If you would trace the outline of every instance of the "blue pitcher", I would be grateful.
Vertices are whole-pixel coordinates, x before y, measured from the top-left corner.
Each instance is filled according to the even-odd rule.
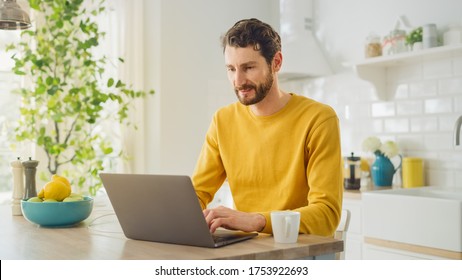
[[[376,159],[371,167],[371,173],[373,182],[376,187],[391,187],[392,185],[393,177],[396,172],[401,166],[402,160],[402,156],[399,154],[400,160],[399,166],[396,169],[393,164],[388,157],[381,153],[376,153]]]

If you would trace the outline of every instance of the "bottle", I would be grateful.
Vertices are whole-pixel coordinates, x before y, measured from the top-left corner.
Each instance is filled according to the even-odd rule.
[[[24,175],[23,166],[21,162],[19,157],[18,156],[17,160],[11,162],[10,164],[12,169],[13,177],[13,183],[12,206],[12,215],[17,216],[22,215],[21,204],[21,199],[23,198],[24,188]]]
[[[344,188],[348,190],[359,190],[361,186],[361,170],[360,166],[361,162],[361,158],[359,157],[354,156],[354,152],[353,154],[352,152],[350,157],[346,157],[344,161]]]
[[[37,196],[36,185],[36,173],[37,167],[39,162],[36,160],[32,160],[29,156],[29,160],[27,161],[22,162],[23,168],[24,166],[25,180],[25,188],[24,197],[22,197],[26,200],[32,197],[33,197]]]

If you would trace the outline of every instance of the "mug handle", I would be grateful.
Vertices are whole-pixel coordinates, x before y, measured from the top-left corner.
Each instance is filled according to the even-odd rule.
[[[285,217],[284,219],[285,223],[285,237],[288,238],[289,238],[290,228],[291,221],[289,217]]]

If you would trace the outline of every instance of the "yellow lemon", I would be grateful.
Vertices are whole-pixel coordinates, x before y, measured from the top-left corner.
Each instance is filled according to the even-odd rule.
[[[71,187],[70,183],[67,178],[64,177],[56,174],[55,174],[54,175],[53,174],[51,178],[53,182],[54,181],[60,181],[66,184],[69,188]]]
[[[44,191],[44,198],[45,200],[50,199],[54,199],[58,201],[62,201],[62,200],[70,195],[71,191],[71,187],[63,182],[59,180],[54,180],[49,182],[43,187]]]
[[[41,199],[45,198],[44,197],[44,188],[42,188],[38,194],[37,197]]]

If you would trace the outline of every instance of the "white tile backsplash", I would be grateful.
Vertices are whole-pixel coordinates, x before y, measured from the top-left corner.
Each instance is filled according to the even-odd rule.
[[[396,86],[395,99],[404,99],[409,97],[409,85],[406,83],[401,83],[403,84],[399,84]]]
[[[373,103],[371,107],[372,115],[372,117],[387,117],[394,116],[395,114],[395,103],[393,102],[382,102],[378,103]]]
[[[426,168],[426,177],[425,175],[427,185],[431,185],[452,186],[456,186],[455,184],[455,179],[454,172],[450,170],[438,169],[434,169]],[[458,187],[462,187],[462,186],[457,186]]]
[[[438,128],[438,119],[435,117],[424,117],[420,118],[412,118],[410,121],[410,132],[436,132]]]
[[[423,73],[423,68],[421,64],[408,64],[404,65],[400,64],[399,65],[388,68],[387,73],[387,82],[390,83],[399,83],[407,81],[418,80],[422,79]]]
[[[423,75],[424,79],[438,78],[449,77],[453,74],[452,67],[452,59],[436,59],[438,60],[433,60],[425,61],[423,64]]]
[[[404,100],[402,101],[397,103],[397,115],[400,116],[419,115],[423,113],[423,101],[421,100]]]
[[[454,111],[457,112],[462,112],[462,93],[459,93],[458,95],[454,97]]]
[[[454,75],[458,76],[462,75],[462,57],[457,57],[453,59],[453,71]]]
[[[453,137],[455,120],[462,114],[462,57],[458,56],[450,59],[434,59],[407,65],[399,65],[388,68],[386,83],[389,91],[394,88],[395,92],[387,93],[389,100],[379,100],[374,89],[368,82],[362,81],[355,76],[353,72],[342,73],[334,76],[298,82],[298,90],[292,87],[294,92],[298,92],[330,105],[337,111],[340,121],[342,137],[342,150],[346,156],[351,152],[366,157],[373,156],[360,150],[362,141],[367,137],[373,135],[377,136],[384,141],[390,139],[397,141],[403,156],[422,157],[425,163],[426,179],[426,185],[437,185],[462,187],[462,147],[455,149],[453,145]]]
[[[454,131],[456,119],[460,116],[457,114],[453,115],[446,115],[438,116],[438,123],[439,131],[452,132]],[[462,111],[456,111],[458,112],[462,112]]]
[[[375,119],[372,122],[372,130],[373,134],[383,133],[384,131],[384,127],[383,120],[377,119],[379,120]]]
[[[452,133],[444,132],[440,132],[436,134],[426,134],[425,136],[424,143],[424,147],[426,150],[441,151],[446,151],[452,148],[452,140],[453,135]]]
[[[401,152],[406,156],[411,153],[413,153],[415,157],[417,152],[421,151],[425,149],[424,140],[424,136],[421,134],[413,134],[409,133],[398,137],[397,139]]]
[[[435,80],[427,80],[429,81],[425,81],[411,82],[409,86],[409,96],[412,97],[423,97],[436,96],[437,94],[437,81]]]
[[[453,105],[452,98],[433,98],[435,99],[431,99],[425,100],[424,109],[425,107],[425,113],[430,114],[447,113],[451,113]]]
[[[439,93],[443,95],[448,94],[462,94],[462,76],[457,78],[443,79],[439,80]]]
[[[409,120],[406,118],[391,118],[393,119],[388,119],[384,120],[384,131],[387,133],[405,133],[409,132]]]

